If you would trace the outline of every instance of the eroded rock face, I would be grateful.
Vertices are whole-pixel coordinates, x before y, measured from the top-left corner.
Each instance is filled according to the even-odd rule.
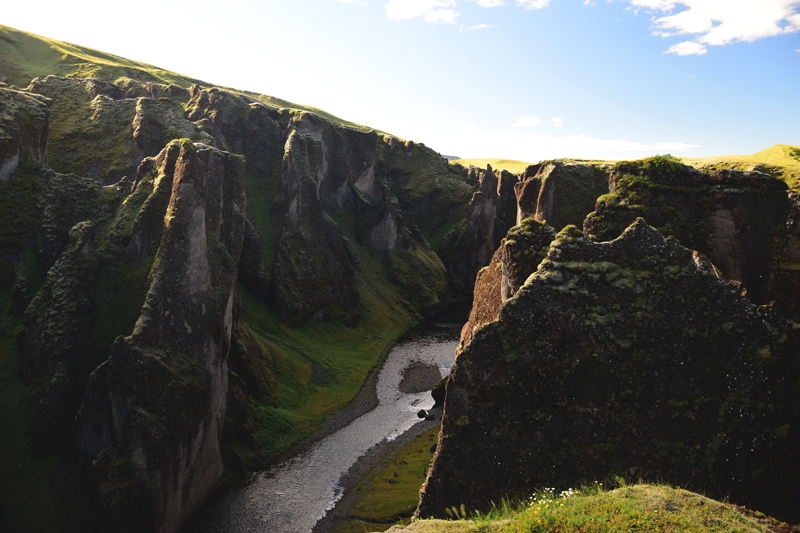
[[[624,162],[617,165],[611,179],[611,195],[600,199],[594,212],[587,216],[583,227],[586,236],[598,241],[614,239],[639,216],[666,235],[674,235],[683,245],[706,254],[727,280],[739,284],[750,300],[757,304],[767,303],[778,298],[786,299],[786,295],[768,291],[770,264],[774,255],[775,239],[781,240],[786,234],[785,225],[790,212],[786,183],[762,173],[722,170],[707,174],[673,161],[659,158],[652,158],[637,162]],[[786,307],[796,306],[800,295],[795,293]]]
[[[21,340],[24,356],[21,361],[20,376],[31,389],[35,407],[31,427],[31,445],[38,452],[52,452],[64,448],[71,426],[70,422],[79,403],[86,375],[99,363],[90,348],[94,293],[98,271],[98,258],[88,249],[94,225],[88,221],[77,224],[71,231],[69,248],[50,270],[44,283],[23,315],[23,330]]]
[[[479,180],[479,190],[474,194],[467,210],[465,227],[454,238],[455,242],[445,256],[446,264],[449,273],[460,281],[463,287],[473,287],[479,271],[489,263],[495,251],[508,230],[514,223],[516,217],[513,192],[517,177],[505,171],[495,172],[488,164],[486,171],[476,173]]]
[[[184,141],[175,160],[170,200],[163,222],[163,236],[150,277],[149,290],[135,329],[129,337],[118,337],[112,346],[109,359],[91,375],[79,416],[78,448],[84,458],[86,476],[94,478],[107,515],[108,527],[116,531],[176,531],[214,489],[223,472],[219,443],[225,417],[228,382],[227,358],[232,334],[232,312],[238,262],[244,234],[243,210],[245,205],[244,162],[240,157]]]
[[[422,492],[417,517],[444,516],[446,507],[465,505],[467,509],[487,509],[511,491],[525,491],[544,486],[562,487],[619,473],[714,490],[790,520],[797,520],[800,432],[800,396],[796,385],[800,374],[800,326],[779,318],[769,307],[756,307],[732,286],[697,265],[693,253],[639,220],[614,241],[594,243],[570,225],[557,235],[544,260],[511,300],[504,302],[496,321],[481,326],[458,356],[449,378],[439,446]]]
[[[555,236],[555,232],[552,228],[527,217],[519,225],[512,228],[495,253],[489,265],[479,271],[474,288],[474,301],[468,322],[462,329],[460,344],[456,352],[457,356],[471,341],[476,331],[485,324],[496,320],[504,303],[515,296],[530,275],[535,272],[538,266],[548,253],[549,247]]]
[[[569,164],[559,161],[554,161],[528,167],[519,183],[515,187],[518,207],[517,212],[517,225],[526,218],[533,218],[538,221],[545,222],[558,231],[569,224],[580,225],[587,214],[593,211],[597,198],[609,192],[607,174],[595,167],[583,164]]]
[[[278,247],[275,271],[277,302],[283,320],[290,324],[299,326],[311,320],[330,319],[339,320],[352,325],[357,320],[359,298],[354,281],[354,269],[348,258],[347,243],[338,226],[325,216],[317,191],[318,182],[312,172],[318,169],[323,161],[319,159],[320,153],[313,150],[319,147],[308,137],[293,133],[287,142],[287,148],[281,175],[281,189],[285,204],[286,221]]]
[[[50,112],[48,106],[49,100],[41,95],[15,90],[0,86],[0,181],[6,181],[19,164],[20,158],[29,154],[43,164],[47,165],[47,146],[50,123]]]

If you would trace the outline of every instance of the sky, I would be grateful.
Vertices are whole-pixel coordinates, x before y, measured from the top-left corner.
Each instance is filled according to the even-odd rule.
[[[507,158],[533,162],[553,158],[631,159],[666,153],[689,157],[754,153],[775,144],[800,145],[800,0],[139,0],[133,3],[79,0],[41,0],[4,4],[0,24],[144,62],[215,84],[258,92],[324,110],[342,118],[427,145],[442,154],[471,158]]]

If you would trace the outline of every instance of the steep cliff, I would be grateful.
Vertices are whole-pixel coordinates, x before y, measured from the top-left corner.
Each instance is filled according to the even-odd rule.
[[[43,164],[47,165],[47,149],[50,121],[50,111],[47,106],[48,100],[40,95],[10,89],[4,84],[0,84],[0,181],[6,181],[19,163],[20,157],[30,154]]]
[[[350,401],[382,352],[410,325],[447,304],[448,274],[434,247],[447,231],[463,222],[472,187],[434,151],[333,117],[261,95],[214,87],[109,55],[92,67],[93,51],[51,41],[46,46],[68,58],[79,52],[95,78],[79,76],[57,57],[54,76],[23,62],[31,37],[2,27],[2,50],[10,45],[20,54],[0,58],[16,79],[30,71],[35,77],[26,89],[0,87],[2,178],[0,182],[0,299],[9,318],[0,329],[2,343],[20,339],[19,369],[34,408],[30,425],[14,431],[38,453],[66,458],[60,469],[73,488],[76,472],[84,490],[73,493],[83,511],[69,518],[85,527],[131,530],[175,531],[214,488],[225,466],[240,472],[264,465],[309,436],[329,414]]]
[[[546,257],[513,298],[503,303],[496,320],[479,327],[470,343],[460,351],[448,381],[439,445],[421,495],[417,516],[443,516],[446,506],[486,509],[509,493],[543,486],[569,487],[581,480],[598,479],[618,473],[701,487],[796,521],[799,496],[794,480],[800,472],[798,421],[800,398],[796,384],[800,371],[796,350],[800,342],[800,326],[780,318],[768,307],[756,307],[733,287],[697,264],[694,253],[638,220],[613,241],[594,243],[570,225],[555,237]]]
[[[632,162],[617,163],[612,176],[610,194],[599,199],[594,212],[584,222],[584,232],[590,238],[601,241],[615,238],[639,216],[666,235],[674,235],[683,245],[704,253],[722,273],[725,279],[737,283],[753,303],[760,304],[782,299],[784,309],[795,309],[800,295],[775,293],[768,290],[771,266],[776,251],[787,232],[786,225],[791,213],[786,183],[762,173],[722,170],[707,174],[664,156]]]
[[[543,222],[558,230],[570,224],[580,225],[587,214],[593,211],[597,198],[609,192],[608,177],[604,171],[594,166],[557,161],[552,161],[530,166],[524,172],[519,182],[514,187],[517,199],[517,225],[526,218],[533,218],[538,221]]]
[[[161,167],[161,179],[173,183],[161,240],[150,275],[150,286],[133,334],[115,339],[109,359],[92,373],[78,418],[78,449],[85,457],[87,476],[98,480],[98,490],[108,515],[106,527],[118,531],[176,531],[213,490],[224,472],[219,446],[225,415],[228,384],[227,356],[231,341],[233,304],[238,263],[244,232],[243,212],[245,203],[244,161],[236,156],[183,141],[171,174]]]
[[[442,253],[449,273],[458,280],[462,290],[466,292],[474,285],[479,271],[488,264],[509,228],[513,226],[517,217],[516,203],[513,191],[518,179],[515,175],[502,171],[496,172],[488,164],[485,171],[473,167],[469,170],[478,182],[478,191],[473,194],[468,206],[464,225],[452,230],[445,238]]]

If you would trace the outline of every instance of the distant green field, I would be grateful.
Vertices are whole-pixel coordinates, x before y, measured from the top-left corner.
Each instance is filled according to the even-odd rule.
[[[533,163],[515,160],[492,158],[487,159],[462,159],[451,161],[451,163],[458,163],[468,168],[470,165],[481,168],[486,168],[487,164],[491,165],[493,169],[503,169],[515,174],[522,173],[527,167]]]

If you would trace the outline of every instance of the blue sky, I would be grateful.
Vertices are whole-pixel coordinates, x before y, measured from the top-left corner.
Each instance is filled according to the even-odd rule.
[[[697,157],[726,154],[750,154],[777,143],[800,145],[800,0],[294,0],[290,1],[212,0],[118,3],[77,0],[67,2],[14,3],[3,8],[2,24],[153,64],[212,83],[254,91],[321,108],[343,118],[425,144],[444,154],[465,157],[501,157],[531,161],[559,157],[625,159],[663,153]]]

